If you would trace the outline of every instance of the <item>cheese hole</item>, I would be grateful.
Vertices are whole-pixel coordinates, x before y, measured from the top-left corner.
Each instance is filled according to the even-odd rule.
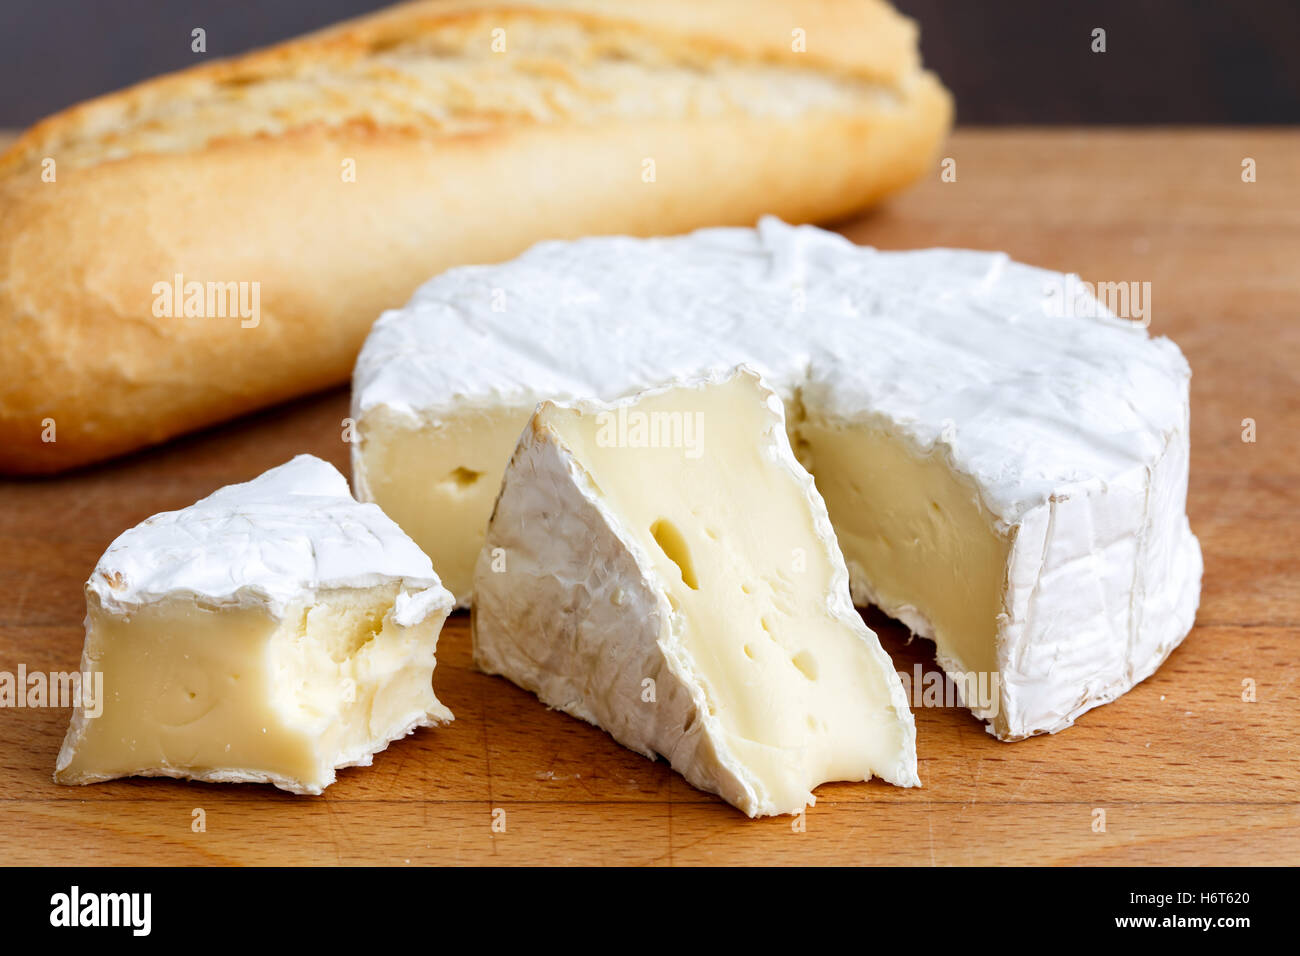
[[[741,588],[742,592],[747,595],[752,595],[752,589],[748,584],[742,583]]]
[[[684,536],[676,526],[666,519],[661,518],[651,525],[650,531],[654,539],[664,553],[678,568],[684,583],[693,590],[699,590],[698,581]]]
[[[792,658],[792,663],[805,677],[811,681],[816,681],[818,676],[818,670],[816,661],[812,654],[807,651],[801,651]]]
[[[707,709],[708,716],[713,717],[717,716],[718,710],[707,686],[703,688]]]
[[[747,657],[752,660],[754,659],[754,653],[751,645],[745,644],[743,650],[746,656]]]
[[[715,541],[719,540],[719,534],[716,529],[710,528],[706,528],[706,534],[710,539]]]
[[[375,606],[359,605],[341,601],[323,601],[303,611],[297,630],[297,641],[320,645],[334,662],[341,663],[354,658],[378,637],[385,628],[387,616],[392,607],[385,602]]]
[[[442,485],[460,492],[464,492],[473,486],[482,477],[482,473],[462,467],[457,467],[443,480]]]

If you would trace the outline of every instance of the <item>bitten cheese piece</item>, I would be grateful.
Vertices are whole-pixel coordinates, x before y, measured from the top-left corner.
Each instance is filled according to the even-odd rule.
[[[87,617],[81,671],[104,673],[103,713],[75,712],[58,757],[55,781],[68,784],[87,784],[130,775],[179,777],[211,782],[267,782],[296,793],[318,794],[334,780],[337,768],[371,764],[372,756],[414,729],[449,722],[453,714],[435,698],[432,685],[437,637],[454,601],[419,548],[373,504],[359,504],[350,496],[345,479],[329,464],[305,454],[246,483],[225,487],[184,510],[158,514],[120,536],[103,555],[86,585]]]
[[[471,598],[470,570],[517,433],[539,400],[618,399],[659,383],[748,363],[787,403],[792,444],[826,501],[859,603],[874,603],[936,643],[938,660],[964,693],[964,701],[1002,740],[1061,730],[1090,708],[1115,698],[1152,673],[1192,628],[1203,563],[1185,513],[1188,472],[1190,369],[1176,346],[1133,321],[1116,318],[1071,277],[1012,262],[1003,254],[940,249],[892,253],[859,247],[834,234],[765,218],[756,229],[713,229],[666,239],[599,238],[542,244],[510,263],[453,270],[428,282],[404,309],[381,317],[363,349],[355,372],[353,470],[359,498],[376,501],[429,552],[460,602]]]
[[[538,694],[546,704],[601,726],[622,744],[650,758],[660,754],[693,785],[720,795],[750,816],[797,812],[814,801],[813,788],[826,781],[880,778],[902,786],[918,785],[913,718],[890,660],[851,604],[845,567],[819,493],[790,450],[780,399],[750,370],[652,391],[618,403],[543,404],[524,430],[505,478],[475,575],[474,654],[476,665]]]

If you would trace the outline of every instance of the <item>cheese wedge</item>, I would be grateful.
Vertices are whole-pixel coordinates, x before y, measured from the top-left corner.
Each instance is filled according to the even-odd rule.
[[[890,660],[851,604],[845,567],[821,497],[789,448],[781,400],[750,370],[652,390],[619,403],[543,404],[528,423],[505,477],[475,574],[474,659],[485,672],[503,675],[552,706],[604,728],[620,743],[648,757],[662,756],[693,785],[718,795],[751,816],[798,812],[815,800],[812,790],[825,781],[880,778],[902,786],[918,785],[913,718]]]
[[[54,780],[68,784],[87,784],[132,775],[178,777],[211,782],[266,782],[296,793],[317,794],[334,781],[337,768],[370,764],[374,754],[413,730],[453,719],[431,689],[437,637],[454,600],[441,585],[428,558],[374,505],[356,503],[338,471],[318,458],[300,456],[252,481],[226,487],[184,510],[156,515],[118,537],[101,559],[86,585],[87,617],[81,672],[103,672],[102,714],[87,705],[75,712],[59,754]]]

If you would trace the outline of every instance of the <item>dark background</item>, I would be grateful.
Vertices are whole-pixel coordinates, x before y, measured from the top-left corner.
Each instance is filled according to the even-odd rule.
[[[949,0],[895,0],[898,7],[921,22],[924,58],[956,94],[960,123],[1300,123],[1300,0]],[[0,127],[21,127],[65,105],[198,60],[190,50],[190,30],[199,25],[207,30],[208,57],[235,54],[387,4],[381,0],[0,0]],[[1094,55],[1090,49],[1093,27],[1107,30],[1107,53]]]

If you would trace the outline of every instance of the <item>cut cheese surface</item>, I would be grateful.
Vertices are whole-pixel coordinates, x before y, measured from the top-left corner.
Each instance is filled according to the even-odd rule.
[[[538,693],[546,703],[602,726],[622,743],[647,755],[661,754],[693,784],[720,794],[750,815],[797,812],[813,800],[812,789],[824,781],[881,778],[903,785],[917,784],[912,719],[888,656],[851,606],[847,577],[821,499],[790,451],[779,400],[751,371],[654,391],[617,406],[544,404],[528,425],[507,475],[476,576],[475,662]]]
[[[472,410],[411,429],[404,418],[379,410],[367,419],[367,468],[355,473],[359,498],[375,502],[428,553],[445,585],[454,594],[468,594],[487,519],[500,487],[501,476],[522,428],[534,406]]]
[[[376,507],[353,502],[341,475],[323,461],[303,456],[244,485],[230,486],[186,510],[156,516],[120,537],[104,555],[87,586],[87,630],[81,669],[103,676],[102,712],[76,711],[59,756],[55,779],[63,783],[89,783],[133,775],[182,777],[213,782],[266,782],[297,793],[321,793],[341,767],[369,764],[373,754],[412,730],[452,720],[431,687],[438,633],[453,603],[424,556]]]
[[[981,503],[973,488],[936,456],[918,456],[886,432],[876,428],[813,420],[799,423],[802,459],[818,476],[817,483],[831,513],[837,516],[838,541],[849,567],[855,600],[909,613],[916,618],[915,629],[936,634],[939,656],[954,663],[958,671],[997,672],[996,645],[997,617],[1001,611],[1010,541]]]
[[[468,569],[481,548],[491,509],[490,482],[507,468],[510,441],[540,401],[618,400],[649,388],[749,364],[788,404],[790,436],[825,497],[860,603],[874,603],[935,643],[937,660],[960,686],[971,681],[991,691],[965,702],[1001,740],[1055,732],[1149,676],[1192,628],[1199,599],[1202,554],[1186,519],[1190,369],[1174,343],[1110,312],[1072,277],[1013,262],[1003,254],[941,249],[890,253],[857,246],[834,234],[764,218],[755,229],[712,229],[664,239],[597,238],[540,244],[511,263],[454,269],[426,283],[406,307],[379,318],[354,370],[353,472],[359,496],[379,502],[428,550],[462,606],[474,596]]]

